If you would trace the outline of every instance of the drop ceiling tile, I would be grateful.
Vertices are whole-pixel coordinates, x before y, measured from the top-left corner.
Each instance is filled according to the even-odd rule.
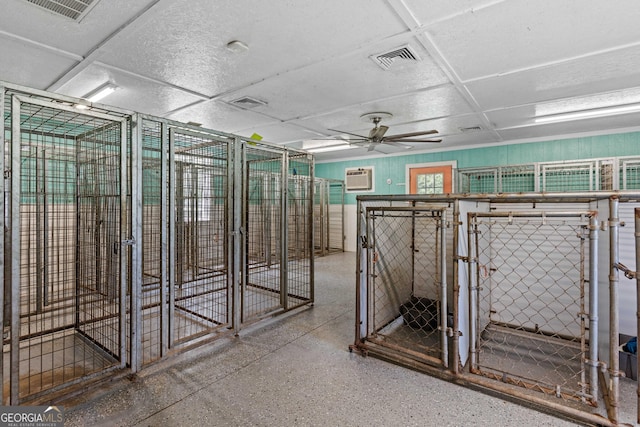
[[[212,2],[208,0],[177,0],[129,37],[116,41],[100,60],[127,70],[146,75],[210,95],[258,82],[267,76],[273,76],[338,54],[345,53],[361,45],[405,31],[400,19],[385,2],[327,0],[322,2],[307,0],[291,3],[256,2],[247,0],[227,2]],[[240,40],[249,46],[249,50],[240,54],[227,51],[226,44],[232,40]]]
[[[79,55],[84,55],[151,3],[151,0],[102,0],[79,22],[60,16],[22,0],[3,0],[2,9],[0,16],[0,29],[4,32],[11,33],[41,43]]]
[[[389,112],[394,115],[392,119],[382,122],[386,125],[393,126],[406,123],[437,119],[448,116],[471,114],[473,112],[466,101],[452,85],[433,89],[420,91],[389,99],[376,101],[354,106],[337,111],[312,117],[297,120],[293,122],[311,129],[329,133],[332,133],[326,129],[335,129],[358,133],[367,133],[372,127],[370,122],[359,117],[363,114],[378,111]]]
[[[435,22],[443,19],[448,18],[467,12],[475,11],[492,4],[496,3],[496,0],[460,0],[456,1],[444,0],[433,0],[426,2],[423,0],[403,0],[406,7],[417,20],[419,24],[426,24]]]
[[[32,45],[9,39],[4,39],[0,36],[0,80],[40,89],[46,88],[62,74],[75,65],[77,62],[64,56],[58,55],[48,50],[43,50]]]
[[[267,101],[269,105],[260,109],[283,120],[320,114],[353,105],[365,103],[448,83],[448,79],[413,37],[402,37],[381,43],[345,56],[328,60],[311,66],[267,79],[257,84],[226,95],[221,99],[228,102],[243,96],[248,96]],[[389,70],[384,70],[373,62],[369,56],[408,44],[414,49],[420,58],[417,62],[402,60],[395,61]],[[452,95],[441,95],[441,91],[436,93],[438,97],[446,96],[447,101],[452,99]],[[433,102],[444,102],[440,97]]]
[[[202,98],[159,83],[141,79],[119,71],[94,64],[83,70],[62,88],[58,91],[71,96],[82,97],[108,81],[117,85],[119,89],[99,102],[122,108],[153,115],[162,116],[167,112],[201,100]]]
[[[238,109],[227,105],[223,103],[211,102],[202,102],[179,111],[169,116],[170,119],[185,122],[190,121],[200,123],[207,128],[224,132],[237,134],[239,130],[245,130],[254,127],[265,126],[279,121],[254,112]]]
[[[492,109],[573,96],[577,96],[593,93],[605,92],[640,86],[640,46],[634,46],[628,48],[549,66],[506,75],[477,80],[469,82],[465,85],[483,109]]]
[[[635,1],[624,0],[613,3],[594,0],[569,0],[565,1],[543,0],[535,1],[514,0],[498,3],[494,6],[456,16],[428,27],[428,33],[443,56],[463,81],[470,79],[499,74],[563,60],[628,44],[636,44],[640,38],[640,9]]]

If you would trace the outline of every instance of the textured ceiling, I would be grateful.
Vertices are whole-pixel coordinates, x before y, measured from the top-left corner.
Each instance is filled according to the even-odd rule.
[[[21,0],[4,0],[0,21],[0,80],[81,97],[109,80],[121,88],[100,102],[176,120],[202,123],[206,127],[247,136],[258,133],[267,141],[302,148],[303,141],[329,139],[338,135],[332,128],[365,135],[373,125],[359,117],[374,110],[392,113],[388,134],[438,129],[441,144],[414,144],[413,151],[442,150],[500,142],[588,133],[603,133],[638,128],[639,113],[550,124],[534,123],[534,116],[640,102],[640,9],[635,1],[571,0],[504,1],[440,0],[302,0],[294,1],[206,0],[101,0],[78,22],[59,16]],[[419,61],[395,60],[387,71],[377,65],[370,57],[408,44],[418,56]],[[407,151],[388,145],[370,153],[364,148],[317,154],[318,161]],[[231,102],[249,96],[267,104],[244,110]],[[250,48],[236,54],[225,47],[231,40],[240,40]],[[481,128],[470,133],[460,130],[471,127]]]

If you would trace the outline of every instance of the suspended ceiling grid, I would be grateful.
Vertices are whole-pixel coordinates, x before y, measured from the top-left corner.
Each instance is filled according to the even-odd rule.
[[[372,125],[359,117],[366,112],[379,111],[392,112],[389,134],[438,129],[443,143],[415,145],[412,152],[482,146],[488,144],[590,133],[595,134],[637,129],[640,112],[602,118],[547,124],[534,123],[534,116],[640,102],[640,9],[635,1],[573,0],[504,1],[440,0],[263,1],[157,0],[97,0],[78,21],[63,17],[23,0],[4,0],[0,21],[0,80],[81,97],[109,80],[120,88],[102,103],[173,119],[201,123],[206,127],[247,136],[258,133],[267,141],[301,147],[305,140],[336,137],[335,129],[366,135]],[[370,57],[407,45],[419,56],[417,61],[395,60],[386,71]],[[318,161],[407,151],[399,147],[385,146],[371,153],[364,148],[317,154]],[[232,102],[247,96],[265,103],[251,108],[236,106]],[[250,49],[234,53],[225,46],[232,40],[241,40]]]

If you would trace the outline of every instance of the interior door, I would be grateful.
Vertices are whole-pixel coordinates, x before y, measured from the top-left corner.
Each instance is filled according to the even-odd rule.
[[[444,166],[422,167],[412,168],[409,170],[410,188],[410,194],[437,194],[452,193],[452,166],[448,165]]]

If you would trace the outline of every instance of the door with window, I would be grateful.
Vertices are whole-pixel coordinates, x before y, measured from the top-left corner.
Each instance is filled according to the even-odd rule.
[[[409,168],[410,194],[443,194],[452,192],[452,165],[446,165],[444,166],[422,167]]]

